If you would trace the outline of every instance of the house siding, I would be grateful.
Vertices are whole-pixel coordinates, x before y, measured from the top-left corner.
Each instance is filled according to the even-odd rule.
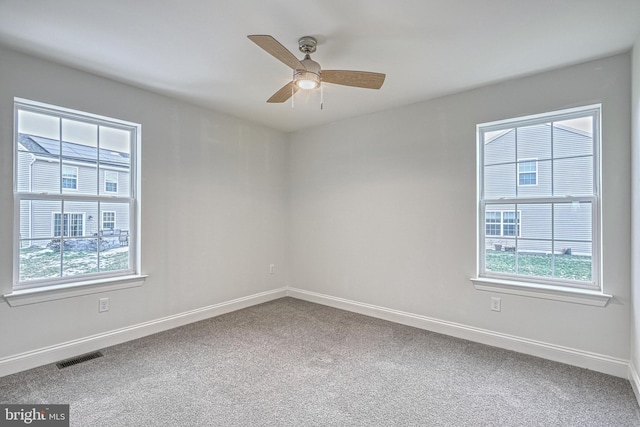
[[[129,197],[130,172],[126,169],[113,166],[96,168],[94,163],[75,161],[69,161],[65,159],[63,164],[77,167],[77,189],[63,189],[63,194],[94,195],[98,193],[112,196]],[[46,246],[54,236],[54,214],[63,212],[63,207],[61,201],[41,200],[22,200],[20,208],[20,239],[35,239],[30,241],[23,241],[22,246]],[[21,150],[18,154],[18,191],[60,194],[60,164],[56,158],[36,155]],[[115,212],[115,223],[113,229],[124,231],[130,231],[130,220],[129,203],[107,201],[103,202],[85,201],[66,201],[64,205],[64,213],[82,213],[83,235],[87,237],[97,236],[102,229],[102,212],[107,211]],[[105,171],[117,171],[117,192],[105,192]],[[95,175],[99,170],[99,176]]]
[[[17,180],[17,191],[30,191],[29,184],[31,181],[31,174],[32,170],[31,165],[35,158],[32,154],[24,151],[24,147],[20,145],[17,157],[17,171],[18,175]],[[31,216],[30,206],[25,206],[24,211],[21,206],[20,215],[20,221],[19,238],[31,238],[30,216]]]

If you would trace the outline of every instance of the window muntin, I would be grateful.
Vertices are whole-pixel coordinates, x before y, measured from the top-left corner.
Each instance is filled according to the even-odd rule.
[[[479,277],[541,283],[600,290],[599,271],[599,159],[600,105],[478,125],[479,219]],[[526,228],[521,229],[521,221],[526,221]]]
[[[137,149],[140,125],[30,101],[15,99],[15,154],[14,189],[16,200],[16,236],[14,268],[14,290],[73,282],[96,278],[125,276],[137,273],[136,246],[136,189]],[[105,223],[111,229],[118,228],[118,234],[102,235],[101,228]]]

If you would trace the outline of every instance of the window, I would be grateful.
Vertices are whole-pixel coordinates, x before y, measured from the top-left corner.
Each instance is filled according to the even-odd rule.
[[[104,230],[115,229],[115,223],[116,225],[115,218],[116,214],[115,211],[103,211],[102,214],[102,229]]]
[[[105,177],[105,192],[117,193],[118,189],[118,173],[119,172],[115,171],[106,170],[104,173]]]
[[[63,284],[79,284],[89,280],[103,279],[110,284],[119,278],[126,280],[140,275],[137,253],[137,175],[140,125],[26,100],[15,99],[15,155],[14,181],[16,229],[14,247],[14,291]],[[102,233],[103,228],[114,229],[118,218],[118,233]],[[121,235],[127,236],[127,244],[122,246]]]
[[[533,160],[518,160],[518,185],[522,186],[527,185],[537,185],[537,161]]]
[[[84,213],[65,213],[63,217],[62,213],[57,212],[53,214],[53,237],[76,237],[84,235]]]
[[[529,287],[534,283],[564,287],[600,290],[599,269],[600,251],[598,238],[599,222],[599,154],[600,105],[581,108],[478,125],[478,183],[479,218],[478,279],[499,279]],[[527,227],[520,227],[523,221]]]
[[[512,211],[487,211],[485,213],[485,236],[513,236],[520,235],[520,212],[516,213]]]
[[[70,166],[64,165],[62,167],[62,189],[68,189],[77,190],[78,186],[78,168]]]

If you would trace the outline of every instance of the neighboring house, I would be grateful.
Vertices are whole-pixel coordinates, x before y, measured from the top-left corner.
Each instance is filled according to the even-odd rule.
[[[593,194],[593,138],[589,133],[557,124],[541,124],[504,131],[485,142],[484,155],[484,171],[485,189],[492,194],[485,194],[486,198],[498,199],[502,197],[523,197],[531,199],[567,195],[580,196]],[[552,232],[556,239],[555,253],[562,253],[591,255],[592,250],[591,219],[593,212],[590,204],[574,202],[561,205],[523,203],[516,206],[512,204],[487,206],[485,218],[485,239],[487,249],[513,250],[517,239],[518,251],[550,253],[551,249],[550,243],[541,239],[545,235],[550,239]]]
[[[100,193],[115,196],[129,196],[130,172],[130,155],[125,153],[102,149],[98,150],[94,147],[20,133],[18,137],[18,190],[34,193],[59,192],[81,196]],[[71,238],[92,237],[99,235],[124,236],[120,243],[128,243],[129,217],[129,205],[121,202],[104,203],[76,200],[65,202],[64,211],[59,201],[33,200],[22,202],[20,213],[20,239],[42,239],[25,241],[23,245],[47,246],[53,238],[62,236]],[[63,165],[58,161],[62,150]],[[99,162],[100,168],[95,167]]]

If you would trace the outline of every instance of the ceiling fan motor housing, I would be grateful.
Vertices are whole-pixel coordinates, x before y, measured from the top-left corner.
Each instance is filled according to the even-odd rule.
[[[293,76],[294,84],[301,89],[314,89],[320,86],[321,80],[321,65],[309,58],[309,54],[306,54],[304,59],[300,61],[307,69],[298,69],[294,70]]]

